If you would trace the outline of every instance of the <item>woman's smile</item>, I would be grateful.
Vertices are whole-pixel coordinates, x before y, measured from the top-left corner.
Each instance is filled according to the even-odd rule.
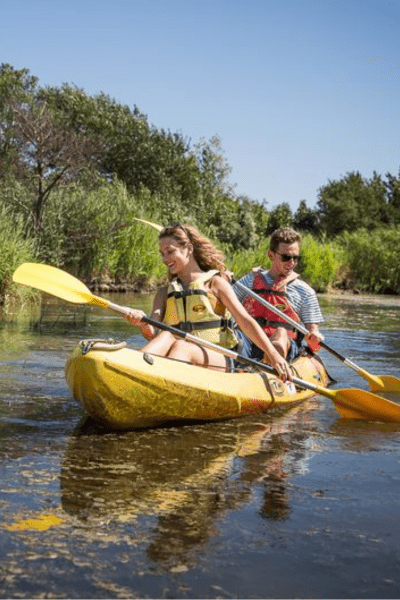
[[[163,262],[171,273],[175,274],[178,273],[188,265],[190,254],[187,247],[183,247],[177,243],[177,241],[169,237],[160,239],[160,252]]]

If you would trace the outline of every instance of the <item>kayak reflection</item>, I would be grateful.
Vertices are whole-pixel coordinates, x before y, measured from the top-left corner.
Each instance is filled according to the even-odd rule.
[[[315,403],[309,401],[272,418],[265,415],[238,421],[117,433],[103,431],[89,419],[75,432],[64,458],[61,474],[62,507],[65,511],[83,521],[113,520],[126,523],[133,522],[143,516],[150,515],[158,517],[149,551],[153,559],[163,560],[172,552],[185,551],[191,546],[203,543],[213,535],[219,517],[229,509],[240,507],[253,499],[255,488],[261,492],[259,515],[267,519],[285,519],[290,512],[290,488],[287,483],[289,477],[306,471],[309,448],[309,430]]]

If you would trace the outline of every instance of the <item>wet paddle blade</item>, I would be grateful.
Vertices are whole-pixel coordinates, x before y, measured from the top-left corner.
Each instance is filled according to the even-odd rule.
[[[334,403],[335,407],[342,416],[348,419],[358,419],[400,423],[400,405],[393,401],[382,397],[371,392],[356,388],[340,389],[328,389],[300,379],[293,377],[293,382],[303,388],[312,390],[316,393],[328,398]]]
[[[348,419],[359,419],[376,421],[400,423],[400,405],[390,400],[383,398],[365,390],[353,389],[349,389],[327,390],[323,388],[318,392],[328,397],[332,400],[336,408],[341,415]]]

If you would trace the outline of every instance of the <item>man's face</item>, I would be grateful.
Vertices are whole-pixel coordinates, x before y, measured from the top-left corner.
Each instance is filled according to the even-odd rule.
[[[298,263],[298,258],[300,253],[299,242],[295,242],[291,244],[280,243],[276,252],[269,250],[268,255],[272,263],[270,271],[276,276],[286,276],[290,274]]]

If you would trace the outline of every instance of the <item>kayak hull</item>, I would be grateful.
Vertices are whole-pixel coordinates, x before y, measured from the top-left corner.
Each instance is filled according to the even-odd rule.
[[[66,365],[66,379],[74,399],[84,407],[92,418],[106,426],[116,429],[130,429],[156,426],[170,422],[208,421],[232,418],[266,411],[274,406],[291,405],[315,395],[312,391],[295,389],[293,384],[287,385],[273,375],[265,373],[226,373],[143,353],[126,347],[114,349],[113,344],[94,344],[87,352],[87,343],[81,342],[68,358]],[[293,365],[297,377],[321,386],[328,385],[329,378],[321,361],[309,356],[297,358]]]

